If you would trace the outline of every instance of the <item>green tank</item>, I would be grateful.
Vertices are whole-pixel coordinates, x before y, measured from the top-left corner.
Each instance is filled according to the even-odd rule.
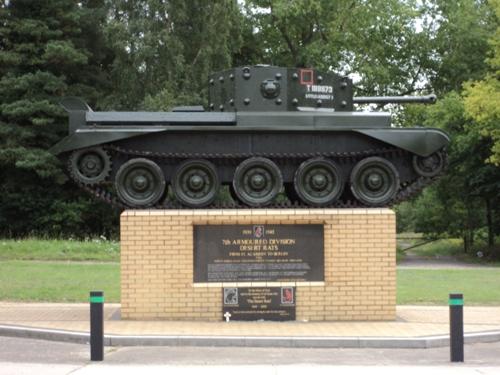
[[[353,97],[353,85],[350,78],[311,69],[289,68],[262,65],[236,68],[216,73],[209,77],[209,101],[207,106],[189,106],[174,108],[172,112],[95,112],[78,98],[66,98],[61,103],[69,115],[69,135],[50,150],[67,164],[69,174],[78,185],[101,199],[124,208],[279,207],[386,207],[410,198],[442,174],[446,164],[446,147],[450,140],[443,130],[422,127],[406,128],[391,127],[391,115],[385,112],[353,109],[356,105],[396,103],[435,103],[435,95],[416,97]],[[229,187],[234,202],[215,200],[223,186]]]

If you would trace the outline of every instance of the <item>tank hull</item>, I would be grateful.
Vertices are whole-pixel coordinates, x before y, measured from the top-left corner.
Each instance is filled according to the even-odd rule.
[[[293,124],[297,119],[291,118],[287,127],[281,124],[257,125],[250,123],[233,126],[221,126],[217,125],[203,126],[192,124],[186,124],[181,126],[169,125],[148,126],[130,125],[85,125],[79,128],[52,148],[51,152],[56,155],[82,148],[95,146],[135,138],[146,139],[148,135],[154,135],[153,138],[159,137],[168,141],[172,139],[179,139],[179,133],[185,144],[173,143],[175,148],[201,147],[208,146],[212,151],[223,152],[235,152],[235,148],[242,147],[246,152],[251,148],[268,147],[273,148],[282,146],[284,142],[283,135],[289,140],[293,149],[300,147],[313,151],[310,147],[323,142],[314,140],[329,134],[333,137],[340,137],[347,132],[352,134],[350,142],[351,146],[356,147],[357,135],[362,134],[366,136],[413,153],[422,157],[426,157],[447,145],[450,140],[446,133],[438,129],[426,128],[391,128],[374,122],[371,126],[361,125],[353,126],[344,122],[328,123],[324,120],[311,124]],[[276,133],[281,141],[274,145],[270,145],[260,139]],[[207,138],[216,143],[209,145],[205,142],[198,142],[197,138]],[[329,147],[338,147],[337,141],[329,142]],[[260,141],[249,142],[252,136]],[[148,143],[140,146],[145,149],[149,147]],[[296,142],[301,137],[304,142]],[[282,121],[287,122],[285,117]]]
[[[227,186],[232,190],[236,169],[244,160],[254,157],[261,157],[273,161],[281,172],[284,193],[288,195],[286,203],[281,202],[280,207],[284,204],[299,207],[304,205],[293,192],[293,187],[297,170],[302,163],[315,158],[323,158],[335,163],[338,167],[343,186],[341,195],[333,202],[317,205],[324,207],[344,207],[389,206],[409,197],[433,180],[423,179],[411,165],[415,154],[407,150],[382,141],[368,133],[378,131],[373,129],[346,130],[342,129],[330,130],[307,130],[299,129],[284,131],[268,130],[257,133],[250,129],[244,130],[235,128],[214,130],[207,127],[201,131],[160,129],[131,134],[129,129],[124,129],[124,138],[110,142],[85,143],[84,149],[95,146],[102,147],[110,156],[113,162],[106,180],[99,187],[97,196],[122,207],[136,207],[113,197],[112,190],[121,166],[133,159],[144,158],[154,161],[160,168],[167,184],[171,187],[179,165],[190,160],[203,160],[214,164],[220,185]],[[378,204],[368,204],[358,201],[350,188],[351,173],[358,162],[368,157],[380,157],[392,163],[397,171],[399,180],[398,194],[389,201]],[[414,131],[424,140],[434,134],[442,135],[438,130],[423,129],[396,129],[388,131],[405,135],[409,131]],[[156,203],[155,207],[178,207],[183,206],[167,198]],[[71,142],[81,142],[80,133],[76,131]],[[67,161],[72,150],[60,154],[61,158]],[[121,133],[115,129],[108,130],[115,137]],[[84,188],[91,191],[95,188],[81,183]],[[95,133],[87,131],[82,133],[91,135],[95,141]],[[246,205],[236,201],[238,207]],[[418,189],[408,188],[416,184]],[[211,203],[208,207],[220,207]],[[107,134],[101,129],[100,134]],[[101,193],[107,188],[106,193]]]

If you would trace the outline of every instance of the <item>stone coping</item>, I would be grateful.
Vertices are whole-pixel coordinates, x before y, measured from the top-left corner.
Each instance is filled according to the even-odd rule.
[[[235,215],[239,216],[256,215],[289,215],[293,214],[298,215],[351,215],[374,214],[393,214],[392,210],[388,208],[366,208],[344,209],[322,209],[310,208],[266,209],[244,209],[237,208],[233,209],[150,209],[137,210],[129,209],[122,212],[121,216],[204,216]]]

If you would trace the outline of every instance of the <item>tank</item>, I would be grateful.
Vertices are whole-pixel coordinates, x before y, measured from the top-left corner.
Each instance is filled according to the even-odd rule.
[[[451,140],[443,130],[422,127],[398,128],[391,126],[391,116],[388,112],[353,109],[358,105],[373,103],[435,103],[435,95],[416,97],[353,97],[353,84],[349,78],[332,73],[322,73],[313,69],[287,68],[272,66],[253,66],[236,68],[212,74],[208,82],[209,101],[206,106],[187,106],[174,108],[172,112],[95,112],[78,98],[66,98],[61,103],[69,115],[69,135],[51,149],[67,166],[69,174],[76,184],[106,202],[125,208],[305,207],[387,207],[410,198],[441,175],[446,167],[446,147]],[[216,199],[221,188],[229,190],[233,201]]]

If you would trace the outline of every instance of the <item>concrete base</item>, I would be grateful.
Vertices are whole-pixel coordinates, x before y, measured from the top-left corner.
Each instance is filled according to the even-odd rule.
[[[396,233],[394,212],[388,209],[257,209],[247,210],[236,209],[232,210],[126,210],[121,217],[121,271],[122,319],[152,319],[218,321],[222,319],[222,286],[244,287],[251,286],[296,286],[296,316],[299,321],[364,320],[394,320],[396,311]],[[324,228],[324,282],[303,282],[193,283],[193,225],[221,225],[225,224],[322,224]]]

